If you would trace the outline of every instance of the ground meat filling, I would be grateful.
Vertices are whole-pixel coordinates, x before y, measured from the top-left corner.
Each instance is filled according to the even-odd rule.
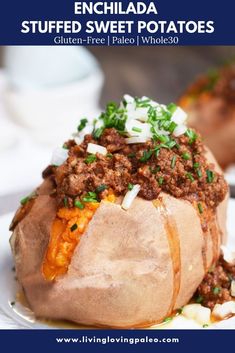
[[[232,280],[235,280],[235,265],[232,265],[223,260],[223,257],[221,256],[215,267],[209,270],[200,286],[199,286],[195,296],[195,300],[203,305],[213,309],[216,304],[221,304],[227,301],[233,300],[233,297],[231,296],[230,289]]]
[[[86,135],[82,144],[78,145],[72,140],[68,141],[65,145],[69,150],[69,157],[64,164],[56,168],[48,168],[44,173],[45,177],[53,173],[57,188],[58,206],[73,207],[76,200],[80,200],[89,192],[96,192],[99,199],[104,198],[110,188],[117,195],[125,195],[130,184],[137,184],[141,186],[139,196],[148,200],[156,199],[161,191],[165,192],[177,198],[182,198],[194,202],[201,202],[214,210],[224,198],[227,191],[227,185],[222,175],[215,172],[213,164],[208,164],[205,158],[205,151],[200,136],[192,142],[185,134],[175,139],[175,146],[171,148],[165,147],[160,142],[150,141],[143,143],[127,145],[124,137],[115,128],[106,128],[103,133],[97,140],[90,135]],[[86,149],[89,142],[101,145],[107,148],[108,154],[104,156],[98,153],[90,159]]]

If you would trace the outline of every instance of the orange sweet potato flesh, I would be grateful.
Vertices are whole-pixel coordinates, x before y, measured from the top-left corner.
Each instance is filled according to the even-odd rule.
[[[58,276],[66,273],[75,249],[79,242],[81,237],[84,233],[90,221],[94,215],[100,203],[98,202],[89,202],[84,204],[84,209],[74,208],[69,209],[67,208],[61,208],[57,213],[57,215],[52,225],[50,235],[50,240],[46,254],[43,262],[42,271],[46,280],[53,280]],[[106,198],[107,201],[115,202],[115,197],[111,190]]]
[[[99,205],[99,203],[90,203],[89,205],[87,204],[85,208],[81,210],[75,208],[71,209],[60,209],[55,220],[53,221],[50,237],[50,241],[45,258],[43,264],[42,270],[44,275],[47,280],[53,280],[57,276],[66,273],[72,257],[75,248],[78,244],[81,237]],[[70,229],[75,225],[77,227],[74,231]]]

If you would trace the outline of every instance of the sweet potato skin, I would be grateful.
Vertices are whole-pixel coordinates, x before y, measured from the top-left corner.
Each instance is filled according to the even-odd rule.
[[[68,272],[53,282],[46,282],[41,271],[42,262],[49,240],[50,228],[56,213],[56,207],[54,199],[47,195],[39,195],[29,213],[16,227],[11,242],[15,258],[17,275],[32,309],[38,317],[54,319],[64,319],[92,326],[127,327],[139,327],[153,324],[160,321],[168,315],[172,302],[175,281],[167,232],[162,214],[161,207],[155,207],[152,202],[137,198],[129,210],[124,212],[118,204],[102,202],[75,251]],[[174,310],[187,303],[191,297],[204,276],[202,253],[203,241],[203,234],[197,212],[189,202],[177,199],[165,194],[161,194],[161,201],[171,218],[178,235],[180,244],[180,285],[174,306]],[[211,250],[209,245],[207,250],[208,255]]]

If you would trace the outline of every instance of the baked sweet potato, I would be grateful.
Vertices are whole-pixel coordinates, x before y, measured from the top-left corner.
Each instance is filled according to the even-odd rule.
[[[189,301],[203,278],[206,270],[211,265],[213,256],[218,257],[222,234],[224,237],[226,201],[220,205],[217,212],[218,218],[211,222],[211,230],[205,235],[202,230],[198,213],[190,202],[177,199],[162,193],[156,203],[137,198],[129,210],[125,212],[118,204],[102,201],[74,253],[67,273],[52,282],[46,281],[42,273],[42,265],[50,237],[50,230],[56,214],[56,202],[49,194],[40,194],[34,201],[29,213],[17,224],[11,239],[11,244],[15,259],[17,277],[23,288],[28,301],[32,309],[38,317],[69,320],[88,325],[118,327],[139,327],[148,326],[158,322]]]
[[[143,136],[139,138],[142,142],[138,144],[134,136],[134,145],[127,145],[132,137],[126,140],[120,132],[120,110],[118,110],[118,122],[114,120],[116,106],[111,105],[106,113],[105,118],[109,125],[99,136],[87,135],[82,143],[78,144],[71,139],[65,145],[69,152],[62,151],[58,158],[66,154],[66,160],[58,167],[47,168],[44,181],[30,200],[17,212],[12,224],[13,233],[11,243],[15,261],[17,276],[32,309],[38,317],[53,319],[64,319],[87,325],[125,328],[150,326],[161,321],[190,300],[211,265],[219,259],[221,243],[227,238],[225,228],[227,200],[227,187],[220,170],[213,157],[205,148],[192,130],[188,130],[180,137],[158,136],[143,142]],[[168,119],[174,106],[170,105],[167,109],[158,105],[158,111],[164,109],[161,125],[166,116],[165,127],[174,130],[178,125]],[[176,122],[183,113],[178,109]],[[116,128],[118,123],[118,133],[114,128],[110,128],[111,122]],[[111,113],[112,121],[108,120],[107,113]],[[145,98],[137,104],[146,104]],[[185,129],[181,123],[180,130]]]
[[[218,162],[224,169],[235,162],[235,92],[234,88],[235,64],[234,64],[225,66],[213,71],[213,74],[210,73],[200,77],[185,91],[179,101],[179,105],[188,113],[189,117],[188,124],[201,133],[207,146],[209,147],[215,156]]]

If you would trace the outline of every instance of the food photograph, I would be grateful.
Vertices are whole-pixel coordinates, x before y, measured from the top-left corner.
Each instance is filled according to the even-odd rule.
[[[0,195],[0,286],[0,329],[144,329],[149,330],[182,329],[206,330],[235,328],[235,65],[235,47],[217,46],[207,47],[93,47],[12,46],[0,48],[0,156],[1,172]]]

